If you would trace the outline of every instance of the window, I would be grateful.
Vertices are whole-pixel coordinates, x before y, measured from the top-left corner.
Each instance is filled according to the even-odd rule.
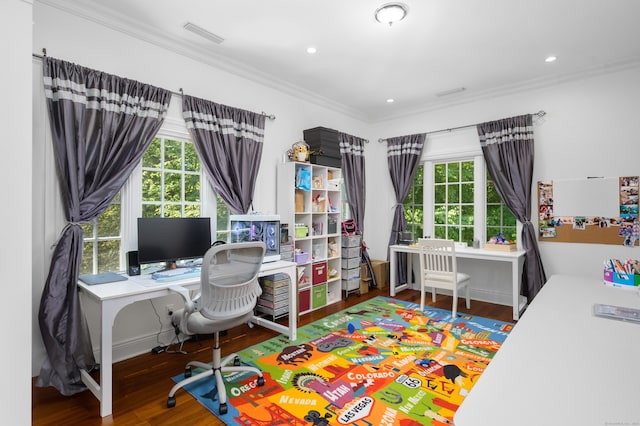
[[[201,165],[192,142],[168,139],[157,137],[152,142],[142,159],[142,217],[199,217],[201,213]]]
[[[475,186],[474,177],[474,160],[458,161],[435,163],[433,172],[434,180],[433,190],[434,194],[434,237],[448,239],[460,242],[466,242],[471,245],[474,239],[474,190]]]
[[[494,184],[487,173],[486,180],[487,180],[486,211],[486,234],[487,238],[496,237],[498,233],[502,233],[503,237],[507,240],[517,241],[516,218],[502,201],[495,188]]]
[[[230,233],[230,212],[228,208],[220,196],[216,194],[216,233],[215,240],[220,241],[231,242],[229,237]]]
[[[104,212],[90,222],[82,225],[84,236],[82,262],[80,266],[80,274],[92,274],[120,270],[121,224],[121,199],[119,193],[114,200]]]
[[[416,172],[412,185],[406,198],[403,203],[404,207],[404,214],[407,225],[407,232],[412,232],[415,239],[424,237],[424,207],[423,203],[424,185],[424,165],[419,165]]]

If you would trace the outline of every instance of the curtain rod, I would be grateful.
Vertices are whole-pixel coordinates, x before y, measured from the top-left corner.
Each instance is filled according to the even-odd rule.
[[[32,53],[32,57],[42,60],[47,54],[46,52],[46,48],[42,48],[42,54],[38,54]],[[271,120],[275,120],[276,116],[272,114],[267,114],[266,112],[262,111],[260,114]],[[176,95],[182,97],[184,96],[183,89],[181,88],[180,87],[179,92],[173,91],[169,92],[173,94],[171,95]]]
[[[447,132],[469,128],[474,127],[481,123],[472,124],[443,129],[433,131],[425,132],[425,135],[429,135],[438,133]],[[531,113],[532,116],[539,118],[543,117],[547,113],[543,110],[541,110],[536,113]],[[386,142],[387,138],[382,138],[378,139],[378,143]]]

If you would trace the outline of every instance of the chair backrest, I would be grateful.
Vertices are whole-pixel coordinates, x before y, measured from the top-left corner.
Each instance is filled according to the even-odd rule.
[[[420,247],[420,262],[421,272],[424,278],[430,281],[438,281],[456,283],[457,269],[455,250],[455,243],[451,240],[422,238],[417,241]]]
[[[238,243],[224,244],[211,247],[204,256],[201,272],[201,294],[199,302],[201,314],[209,319],[220,320],[241,316],[253,310],[262,291],[258,281],[258,274],[262,264],[266,249],[264,242],[257,241]]]

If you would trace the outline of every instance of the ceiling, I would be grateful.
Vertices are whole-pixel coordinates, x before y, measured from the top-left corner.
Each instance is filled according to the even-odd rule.
[[[640,0],[403,0],[409,9],[408,17],[392,26],[377,23],[373,12],[387,0],[108,0],[36,0],[57,7],[221,68],[367,121],[375,121],[568,80],[622,68],[640,66]],[[225,39],[219,45],[182,28],[188,21]],[[316,55],[305,53],[308,46],[317,47]],[[545,57],[557,55],[557,62],[545,63]],[[447,95],[442,93],[461,89],[465,91]]]

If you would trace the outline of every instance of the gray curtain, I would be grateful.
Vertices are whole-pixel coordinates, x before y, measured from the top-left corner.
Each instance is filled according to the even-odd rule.
[[[54,386],[64,395],[71,395],[86,389],[81,380],[80,369],[90,369],[95,365],[89,333],[79,302],[77,283],[82,255],[83,233],[80,224],[92,220],[105,210],[122,187],[160,127],[166,114],[171,94],[166,90],[90,69],[46,56],[43,60],[45,93],[51,127],[56,166],[67,222],[56,245],[39,307],[39,326],[47,353],[37,381],[37,386]]]
[[[523,273],[521,294],[528,297],[529,304],[546,282],[546,277],[541,259],[534,227],[530,220],[532,181],[534,158],[534,139],[531,114],[479,124],[477,130],[488,171],[495,185],[496,190],[505,204],[514,215],[523,225],[521,240],[523,248],[526,252]]]
[[[265,116],[260,114],[185,95],[182,102],[183,116],[201,161],[216,193],[220,196],[233,213],[247,214],[252,204],[256,180],[260,165],[264,136]]]
[[[400,233],[406,231],[407,226],[404,214],[404,208],[403,203],[413,182],[414,177],[420,162],[426,136],[426,134],[416,134],[412,135],[392,138],[387,138],[387,158],[389,171],[394,189],[396,200],[395,210],[389,242],[389,245],[393,245],[398,244]],[[406,269],[407,259],[407,253],[397,253],[397,270],[389,273],[395,273],[398,278],[396,282],[399,285],[407,283]],[[389,250],[386,257],[389,258]]]
[[[339,132],[338,137],[340,148],[344,183],[351,216],[355,220],[357,228],[362,237],[362,263],[366,263],[369,270],[369,276],[372,277],[372,286],[377,287],[376,279],[373,270],[370,258],[366,248],[364,237],[364,219],[366,195],[366,185],[365,166],[364,145],[367,141],[365,139]]]

